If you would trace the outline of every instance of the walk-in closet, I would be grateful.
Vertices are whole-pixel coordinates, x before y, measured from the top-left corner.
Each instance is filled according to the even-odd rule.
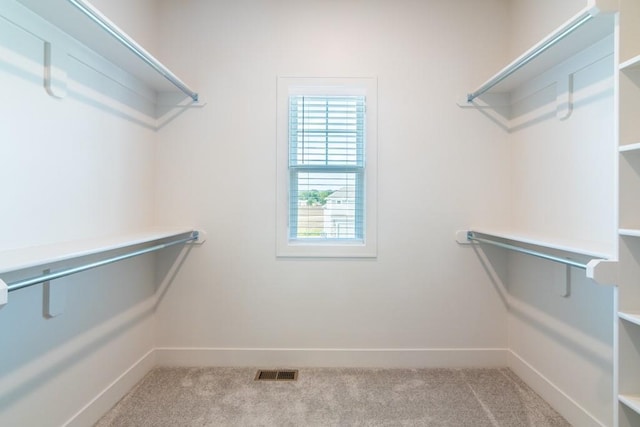
[[[0,329],[0,425],[14,427],[56,426],[227,425],[640,426],[640,1],[633,0],[0,0]]]

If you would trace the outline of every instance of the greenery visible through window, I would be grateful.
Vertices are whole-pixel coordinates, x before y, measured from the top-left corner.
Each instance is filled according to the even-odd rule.
[[[325,206],[327,197],[334,193],[334,190],[325,190],[321,191],[315,190],[311,190],[309,191],[304,191],[300,192],[298,196],[300,202],[306,201],[306,206]]]
[[[314,239],[364,241],[365,204],[364,199],[365,163],[365,96],[313,96],[291,95],[289,101],[289,240]]]

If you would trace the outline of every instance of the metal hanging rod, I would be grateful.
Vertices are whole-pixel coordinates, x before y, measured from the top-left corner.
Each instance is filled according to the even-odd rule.
[[[594,17],[592,13],[588,11],[582,14],[569,24],[560,32],[553,37],[537,47],[528,54],[510,65],[497,75],[492,78],[477,90],[467,95],[467,102],[471,102],[476,98],[480,96],[495,86],[553,46],[570,34],[575,30]]]
[[[181,238],[177,240],[160,244],[99,261],[84,265],[42,275],[9,283],[6,284],[7,291],[10,292],[37,284],[57,279],[91,269],[120,261],[130,258],[166,248],[172,246],[198,240],[199,235],[198,231],[194,231],[187,237]]]
[[[143,48],[123,32],[96,9],[84,0],[67,0],[74,6],[110,34],[123,45],[164,77],[181,91],[190,97],[194,102],[198,101],[199,97],[198,93],[189,88],[186,84]]]
[[[587,264],[578,262],[570,259],[555,256],[540,252],[505,243],[498,241],[480,237],[478,237],[474,231],[467,231],[467,240],[488,244],[525,254],[567,265],[585,270],[587,270]]]

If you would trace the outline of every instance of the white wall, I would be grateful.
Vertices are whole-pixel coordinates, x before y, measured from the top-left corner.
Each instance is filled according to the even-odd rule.
[[[158,216],[160,223],[194,223],[208,231],[210,238],[201,250],[190,255],[159,308],[157,322],[157,344],[166,349],[194,348],[208,351],[192,363],[317,364],[459,364],[506,363],[502,357],[506,342],[506,306],[472,249],[456,245],[453,231],[474,224],[498,224],[508,219],[508,148],[505,134],[482,115],[459,109],[455,103],[470,87],[479,74],[488,75],[505,57],[506,8],[503,1],[485,1],[480,8],[476,1],[370,1],[366,2],[280,1],[246,2],[161,1],[162,56],[198,88],[209,103],[203,110],[190,111],[158,133]],[[276,80],[278,76],[378,76],[379,122],[378,255],[376,260],[277,259],[275,255]],[[253,349],[337,349],[331,354],[321,351],[298,352],[282,350],[275,359]],[[360,354],[352,349],[387,349],[390,356]],[[487,361],[485,349],[499,349],[497,358]],[[165,360],[185,364],[188,352]],[[453,349],[448,361],[436,349]],[[420,349],[412,356],[403,349]]]
[[[157,0],[92,0],[91,3],[122,30],[130,36],[146,50],[156,57],[159,49],[158,29]]]
[[[512,227],[516,230],[578,242],[587,247],[595,248],[616,258],[616,189],[614,121],[613,38],[609,38],[541,76],[534,82],[520,89],[521,99],[512,110],[509,140],[512,157]],[[597,284],[585,278],[583,270],[572,269],[569,281],[570,295],[566,297],[559,295],[567,283],[565,266],[520,255],[510,255],[508,264],[509,312],[509,347],[513,355],[509,365],[559,409],[575,425],[611,425],[613,421],[613,344],[614,288]],[[586,5],[581,2],[518,1],[511,2],[512,39],[517,44],[535,36],[542,37]],[[567,69],[573,80],[573,110],[569,118],[556,118],[556,97],[569,77]]]
[[[160,254],[158,263],[148,256],[58,282],[68,287],[68,308],[62,316],[47,320],[42,317],[41,290],[36,287],[12,293],[10,304],[0,310],[0,325],[11,331],[0,338],[0,425],[61,425],[143,357],[134,378],[155,362],[146,353],[157,345],[160,363],[431,366],[506,363],[504,348],[512,348],[511,365],[533,382],[546,379],[603,423],[610,419],[612,290],[573,276],[571,298],[560,298],[549,290],[558,286],[559,271],[542,261],[510,256],[496,249],[484,255],[454,242],[453,231],[472,225],[499,226],[509,223],[536,228],[546,223],[522,217],[528,207],[513,198],[516,183],[535,181],[536,166],[521,168],[520,156],[535,144],[536,125],[509,134],[481,111],[459,109],[454,102],[510,59],[509,38],[517,45],[541,30],[535,26],[505,38],[513,23],[523,18],[528,4],[503,0],[420,1],[416,0],[355,2],[274,0],[261,2],[162,1],[94,2],[200,92],[208,104],[205,108],[186,111],[156,133],[142,125],[105,94],[113,83],[73,63],[69,97],[56,101],[44,93],[41,81],[41,43],[27,37],[18,47],[1,42],[0,88],[8,101],[0,105],[4,120],[0,126],[0,158],[7,160],[0,171],[2,249],[118,233],[152,224],[197,225],[210,232],[207,244],[190,254],[162,297],[154,318],[156,283],[169,278],[176,252]],[[277,76],[377,76],[379,85],[379,254],[376,260],[295,260],[275,258],[275,97]],[[553,28],[563,21],[565,10],[554,2],[537,11],[558,12],[539,21]],[[609,95],[575,113],[588,115],[609,111]],[[90,424],[105,398],[73,420],[77,425]],[[598,151],[588,151],[586,171],[598,161]],[[607,129],[611,116],[605,113],[597,129]],[[606,209],[589,216],[608,218]],[[606,223],[595,234],[606,236]],[[538,126],[572,126],[542,122]],[[115,398],[123,389],[106,393]],[[72,390],[60,400],[60,390]],[[592,70],[584,81],[600,73]]]
[[[589,0],[538,0],[534,1],[528,0],[509,0],[509,43],[508,47],[512,60],[520,55],[587,6]]]
[[[121,233],[152,225],[154,196],[154,131],[131,120],[122,106],[129,101],[115,94],[124,92],[119,85],[74,60],[69,61],[68,97],[57,100],[47,94],[43,85],[43,42],[5,20],[0,18],[0,90],[2,94],[0,132],[0,192],[2,199],[0,210],[0,249],[10,249]],[[54,281],[55,289],[66,288],[67,305],[63,315],[49,319],[43,317],[42,289],[40,285],[10,293],[8,304],[0,309],[0,422],[4,426],[61,426],[149,351],[153,345],[152,313],[155,284],[154,258],[147,256]],[[7,281],[38,275],[40,271],[34,269],[1,276]],[[91,425],[94,416],[107,407],[84,413],[75,425]],[[7,18],[30,23],[29,13],[11,14]],[[47,40],[51,33],[41,24],[36,35]],[[53,47],[69,49],[77,54],[73,43],[69,41]],[[107,66],[100,70],[108,76],[111,68]],[[14,2],[3,2],[3,8],[12,6]]]

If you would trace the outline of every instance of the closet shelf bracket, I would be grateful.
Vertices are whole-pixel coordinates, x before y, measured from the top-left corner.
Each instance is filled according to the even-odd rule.
[[[49,95],[59,99],[65,98],[67,95],[67,82],[68,78],[67,71],[67,62],[68,54],[64,51],[61,52],[60,49],[54,49],[50,42],[44,42],[45,52],[45,76],[44,83],[45,89]]]

